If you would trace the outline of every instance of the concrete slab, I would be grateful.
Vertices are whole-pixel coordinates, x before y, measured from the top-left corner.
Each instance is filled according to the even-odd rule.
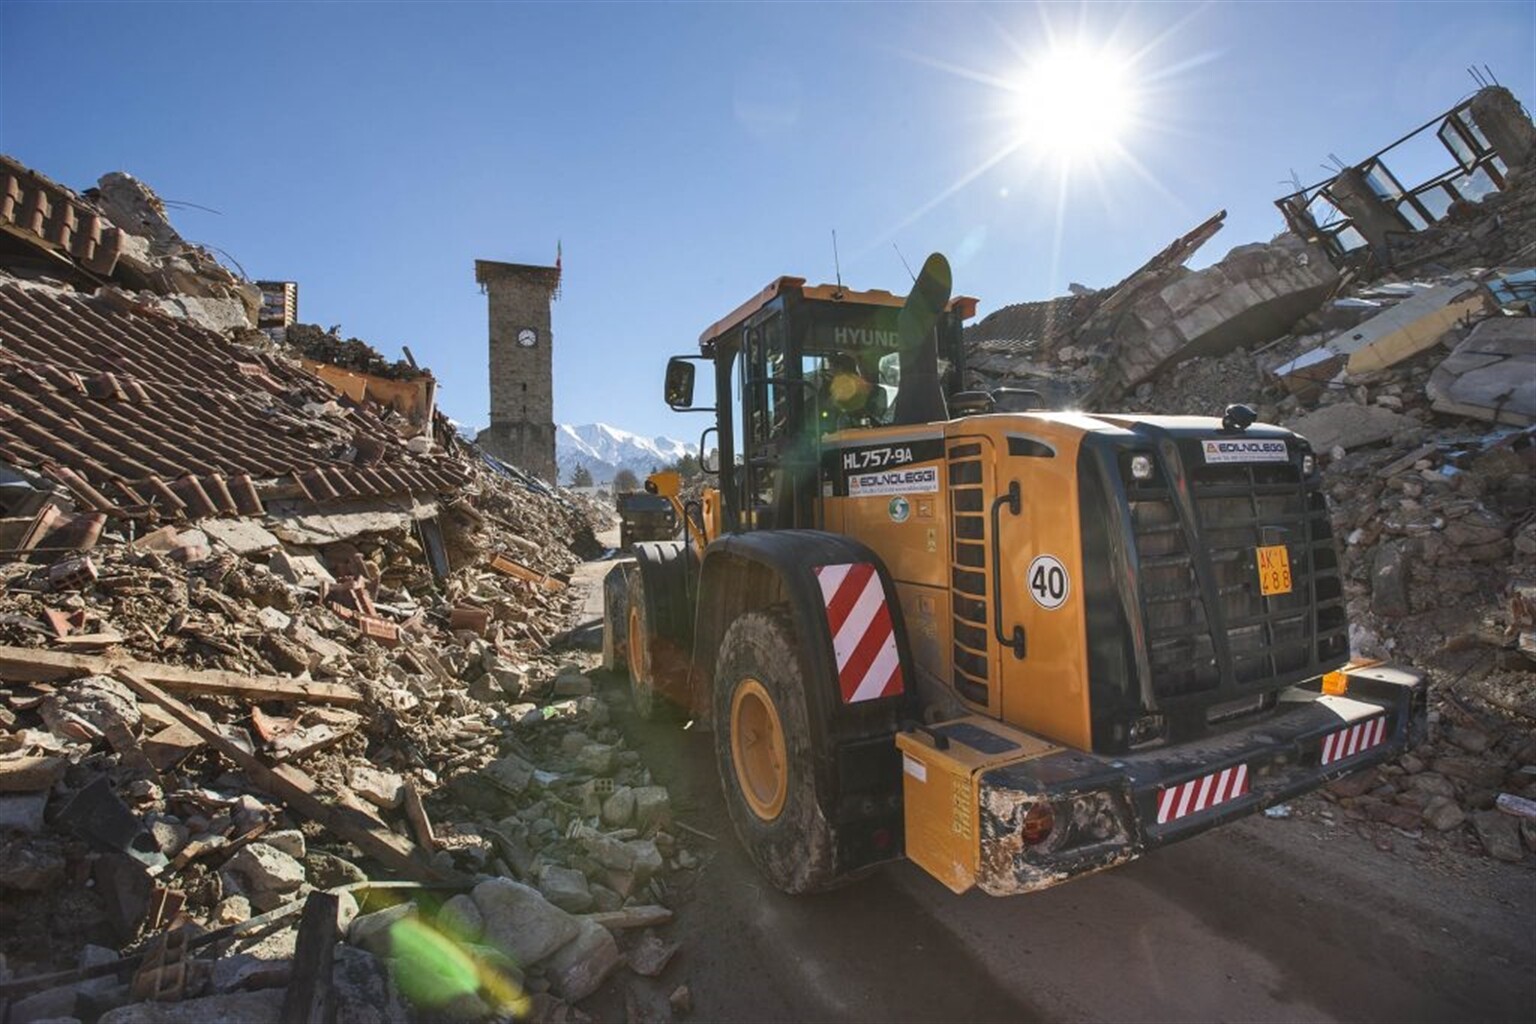
[[[1349,373],[1358,374],[1387,368],[1402,362],[1434,346],[1446,333],[1463,320],[1497,311],[1491,293],[1475,282],[1457,281],[1419,292],[1326,342],[1329,349],[1347,358],[1346,368]]]
[[[271,550],[279,546],[278,538],[256,521],[249,519],[210,519],[199,521],[198,528],[209,537],[223,544],[239,555],[249,555]]]
[[[1536,422],[1536,317],[1487,319],[1479,324],[1434,371],[1425,387],[1436,411],[1525,427]]]
[[[1401,438],[1420,429],[1419,421],[1378,406],[1365,406],[1347,402],[1321,408],[1284,425],[1309,439],[1316,451],[1327,452],[1335,448],[1349,450],[1394,438]]]

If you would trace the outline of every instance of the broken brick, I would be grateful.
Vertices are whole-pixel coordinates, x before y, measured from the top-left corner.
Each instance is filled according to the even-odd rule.
[[[358,615],[357,619],[360,633],[386,647],[395,647],[400,644],[400,640],[398,627],[394,624],[373,616],[363,615]]]
[[[96,566],[88,556],[64,560],[51,566],[48,574],[50,585],[56,590],[69,590],[82,588],[94,582],[97,578],[98,572]]]
[[[491,614],[489,610],[470,606],[456,606],[450,613],[449,622],[450,628],[456,631],[467,630],[482,636],[486,633],[489,623]]]

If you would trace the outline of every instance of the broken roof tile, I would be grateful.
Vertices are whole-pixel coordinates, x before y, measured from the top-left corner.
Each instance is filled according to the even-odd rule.
[[[229,489],[239,513],[247,516],[260,515],[266,512],[249,474],[242,474],[233,475],[228,481]]]
[[[69,488],[94,507],[115,508],[105,492],[154,501],[163,512],[195,516],[260,512],[254,480],[280,478],[297,469],[301,488],[315,501],[456,489],[467,481],[465,471],[444,458],[410,456],[391,428],[369,409],[350,404],[342,421],[312,416],[303,407],[332,401],[333,392],[316,378],[265,353],[249,352],[192,323],[144,313],[132,303],[16,284],[0,278],[0,459],[21,466],[57,465],[75,474]],[[360,437],[379,462],[367,468],[348,461]]]
[[[0,230],[37,249],[73,260],[93,273],[104,276],[112,273],[123,246],[122,232],[104,219],[98,211],[85,203],[71,190],[27,168],[8,157],[0,154]]]

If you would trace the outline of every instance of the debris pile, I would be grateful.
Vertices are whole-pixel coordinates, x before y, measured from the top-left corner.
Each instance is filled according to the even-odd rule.
[[[1450,846],[1519,861],[1536,843],[1536,500],[1536,261],[1536,159],[1528,148],[1481,203],[1458,202],[1437,225],[1391,238],[1392,267],[1378,253],[1335,269],[1332,250],[1287,234],[1267,246],[1242,246],[1208,270],[1192,274],[1177,266],[1219,226],[1219,216],[1191,232],[1115,288],[1002,309],[968,330],[969,368],[978,387],[1023,386],[1039,390],[1047,405],[1165,414],[1214,413],[1237,401],[1308,438],[1319,457],[1344,570],[1354,655],[1405,662],[1431,672],[1431,738],[1400,763],[1330,787],[1344,819],[1386,847],[1408,834],[1419,852]],[[1322,818],[1337,812],[1315,799],[1307,804]]]
[[[466,444],[426,400],[403,410],[378,380],[431,381],[424,371],[405,372],[356,339],[290,328],[282,345],[253,330],[252,288],[174,232],[155,193],[122,174],[81,196],[6,160],[8,248],[0,256],[0,815],[0,1008],[6,1020],[475,1019],[508,1014],[563,1020],[620,965],[659,975],[677,948],[648,930],[668,922],[676,874],[699,864],[673,822],[669,797],[623,740],[580,664],[553,655],[581,603],[570,572],[602,550],[595,533],[612,523],[612,509],[548,486]]]
[[[421,376],[426,372],[404,360],[388,361],[374,348],[358,338],[342,338],[338,326],[325,331],[316,325],[294,324],[286,328],[285,340],[287,344],[297,350],[303,358],[388,379],[407,380]]]

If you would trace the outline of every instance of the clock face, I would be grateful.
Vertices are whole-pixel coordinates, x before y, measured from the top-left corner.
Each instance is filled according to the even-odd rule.
[[[535,345],[537,336],[535,331],[530,328],[522,328],[517,335],[517,343],[523,347],[531,347]]]

